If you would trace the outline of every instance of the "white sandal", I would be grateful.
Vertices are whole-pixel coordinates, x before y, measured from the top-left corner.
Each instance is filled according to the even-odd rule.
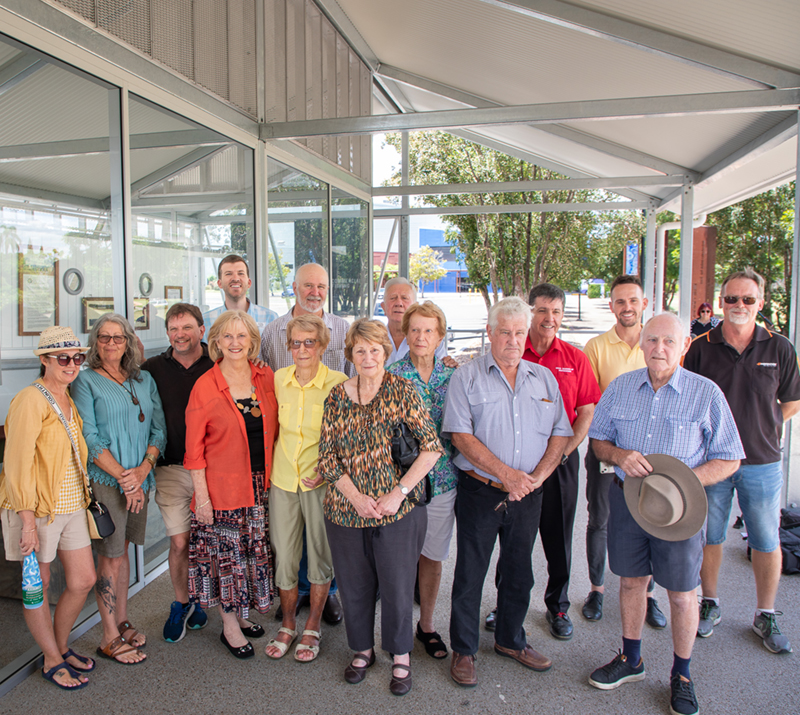
[[[305,663],[312,662],[316,659],[319,653],[319,645],[310,646],[299,642],[295,649],[294,655],[294,659],[299,662]],[[303,636],[310,636],[315,637],[319,643],[322,634],[318,631],[309,629],[305,629],[302,633]],[[304,659],[298,658],[298,654],[303,651],[309,651],[313,653],[313,657],[309,659]]]
[[[284,633],[290,636],[291,639],[289,643],[282,642],[275,639],[271,639],[265,648],[265,652],[267,656],[273,659],[279,659],[283,657],[297,638],[297,630],[293,630],[285,627],[279,627],[279,634]],[[276,656],[272,656],[266,651],[271,645],[280,651],[280,655]]]

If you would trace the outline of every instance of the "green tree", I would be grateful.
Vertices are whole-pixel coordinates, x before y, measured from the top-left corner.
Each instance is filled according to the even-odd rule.
[[[409,276],[411,281],[417,285],[421,297],[424,297],[423,288],[424,282],[432,282],[446,276],[447,271],[442,264],[442,255],[428,246],[422,246],[417,252],[410,256],[409,263]]]
[[[499,213],[494,214],[442,217],[453,229],[446,232],[446,238],[464,258],[470,282],[481,292],[488,307],[498,299],[500,293],[525,297],[532,286],[542,281],[554,282],[568,289],[575,289],[588,272],[587,262],[595,247],[611,239],[595,230],[600,220],[596,212],[579,212],[502,213],[502,205],[538,203],[544,204],[602,200],[607,196],[602,192],[560,190],[488,193],[464,195],[424,196],[423,201],[434,206],[496,206]],[[428,132],[411,134],[409,172],[411,180],[418,184],[501,182],[565,178],[551,171],[442,132]],[[400,144],[400,135],[387,135],[387,143],[397,149]],[[391,184],[400,184],[399,170],[391,179]]]
[[[750,266],[765,278],[765,305],[762,312],[783,332],[787,331],[790,319],[790,301],[791,297],[794,203],[795,184],[792,182],[758,195],[709,215],[707,223],[718,227],[716,269],[716,276],[718,283],[729,273]]]
[[[399,267],[395,264],[387,263],[385,267],[384,278],[384,283],[389,280],[399,275]],[[378,280],[380,279],[381,269],[381,265],[373,265],[373,286],[377,286]]]

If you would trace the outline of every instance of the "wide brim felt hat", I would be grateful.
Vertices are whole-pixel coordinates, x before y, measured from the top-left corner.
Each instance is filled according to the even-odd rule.
[[[626,477],[623,483],[625,501],[635,521],[649,534],[666,541],[680,541],[691,538],[701,530],[707,517],[708,505],[705,489],[692,469],[676,458],[663,454],[652,454],[644,456],[654,470],[645,478]]]
[[[38,356],[49,353],[75,349],[84,352],[88,351],[88,347],[82,345],[70,327],[66,326],[52,326],[45,329],[40,335],[38,347],[33,352]]]

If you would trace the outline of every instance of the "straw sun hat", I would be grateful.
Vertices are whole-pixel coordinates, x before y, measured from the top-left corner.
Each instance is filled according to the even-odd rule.
[[[38,348],[33,351],[35,355],[39,356],[48,353],[71,349],[75,349],[84,352],[90,348],[82,346],[80,342],[70,327],[64,326],[53,326],[47,328],[41,333]]]

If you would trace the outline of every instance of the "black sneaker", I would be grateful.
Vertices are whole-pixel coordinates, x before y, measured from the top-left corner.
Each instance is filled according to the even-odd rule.
[[[656,599],[652,597],[648,597],[647,599],[646,622],[649,626],[657,630],[661,630],[665,628],[667,624],[667,620],[664,614],[659,607]]]
[[[573,636],[573,625],[567,613],[561,612],[554,614],[548,610],[546,612],[546,618],[550,628],[550,632],[553,637],[560,640],[570,640]]]
[[[603,601],[604,593],[592,590],[588,595],[582,608],[582,614],[585,619],[597,621],[602,619],[603,611]]]
[[[495,631],[496,625],[497,608],[494,609],[487,614],[484,625],[486,630],[491,631]]]
[[[693,682],[676,673],[671,679],[671,692],[670,711],[672,715],[697,715],[699,712],[699,707],[694,690]]]
[[[634,682],[643,680],[645,676],[645,669],[641,657],[637,666],[631,666],[626,657],[620,650],[615,659],[606,665],[594,671],[589,678],[589,684],[599,689],[606,690],[612,690],[627,682]]]

